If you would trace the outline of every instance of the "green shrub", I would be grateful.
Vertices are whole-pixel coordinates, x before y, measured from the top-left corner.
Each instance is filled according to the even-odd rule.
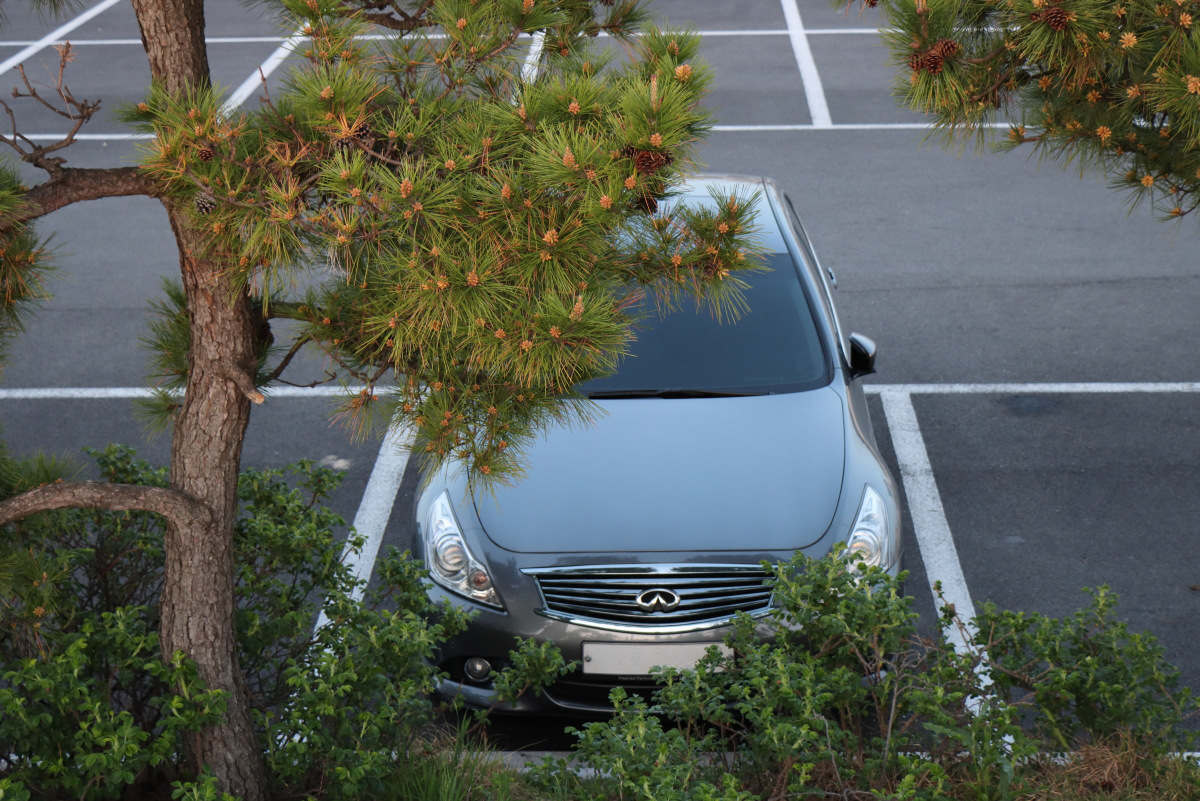
[[[1117,600],[1107,587],[1087,591],[1092,598],[1088,608],[1064,620],[997,609],[993,604],[985,604],[978,617],[981,645],[986,637],[994,678],[999,690],[1024,690],[1033,708],[1033,724],[1044,739],[1066,750],[1076,740],[1100,741],[1116,732],[1128,730],[1143,739],[1187,747],[1186,738],[1170,737],[1171,729],[1195,704],[1189,689],[1179,689],[1180,672],[1164,660],[1164,651],[1151,634],[1129,632],[1126,624],[1115,619]]]
[[[1065,620],[1001,612],[988,604],[973,624],[970,647],[957,653],[944,636],[950,627],[965,626],[948,607],[942,609],[940,641],[918,639],[910,599],[899,595],[898,582],[876,567],[852,572],[840,553],[816,560],[801,556],[773,568],[774,609],[766,621],[740,617],[726,642],[733,654],[724,657],[714,646],[693,670],[664,669],[652,705],[614,690],[615,717],[577,730],[579,759],[609,778],[610,790],[621,799],[674,800],[776,798],[1011,799],[1038,786],[1046,775],[1046,755],[1120,738],[1146,757],[1189,746],[1190,738],[1177,724],[1197,707],[1188,691],[1177,689],[1178,673],[1163,662],[1161,650],[1150,635],[1132,634],[1113,618],[1115,601],[1105,588],[1095,592],[1089,609]],[[532,771],[532,781],[549,791],[561,791],[561,764],[550,762]],[[1178,777],[1200,795],[1200,771],[1182,771]]]
[[[36,515],[8,528],[9,553],[28,556],[20,571],[10,564],[0,611],[0,754],[11,755],[0,767],[0,799],[19,801],[32,789],[38,798],[111,799],[143,794],[173,783],[175,798],[221,801],[212,777],[182,775],[179,732],[201,726],[223,712],[222,696],[202,688],[190,663],[178,655],[167,659],[159,652],[156,605],[163,563],[161,519],[150,513],[68,510]],[[419,727],[428,720],[435,671],[425,662],[442,639],[463,627],[465,615],[452,609],[435,610],[426,597],[420,568],[403,554],[391,553],[377,563],[378,588],[356,599],[361,584],[342,560],[342,544],[334,531],[345,522],[320,504],[341,477],[305,461],[288,470],[246,471],[238,484],[243,509],[236,530],[239,659],[256,712],[256,722],[276,797],[362,798],[383,791],[398,754],[405,755]],[[90,452],[107,480],[165,486],[166,476],[122,446]],[[314,619],[323,610],[330,623],[314,632]],[[46,568],[31,581],[31,564]]]

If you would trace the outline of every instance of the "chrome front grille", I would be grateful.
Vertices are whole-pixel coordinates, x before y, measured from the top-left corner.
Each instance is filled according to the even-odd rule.
[[[758,566],[736,565],[620,565],[616,566],[531,569],[522,571],[537,580],[544,604],[541,615],[599,628],[661,632],[696,630],[726,624],[736,613],[763,614],[769,609],[771,591],[763,582],[770,575]],[[649,610],[637,603],[640,596],[644,602],[661,601]],[[677,606],[669,608],[672,592],[678,600]],[[667,591],[656,595],[653,590]]]

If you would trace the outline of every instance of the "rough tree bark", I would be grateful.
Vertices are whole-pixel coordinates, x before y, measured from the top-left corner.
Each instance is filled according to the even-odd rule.
[[[41,217],[67,205],[83,201],[111,197],[141,195],[157,197],[160,189],[136,167],[118,167],[105,169],[93,168],[62,168],[54,179],[31,189],[22,196],[22,204],[19,209],[7,215],[4,221],[6,225],[14,225]]]
[[[162,603],[161,643],[165,654],[180,650],[193,660],[208,687],[230,692],[225,721],[189,736],[186,746],[193,767],[209,766],[224,791],[251,801],[266,799],[269,793],[263,761],[255,739],[249,705],[238,662],[233,597],[233,528],[237,511],[237,481],[242,444],[249,417],[249,399],[238,386],[255,367],[254,340],[256,317],[249,301],[216,262],[202,255],[201,233],[193,229],[189,217],[169,199],[163,199],[179,249],[182,280],[186,295],[192,342],[186,395],[174,428],[171,463],[171,487],[207,506],[213,516],[209,525],[168,525],[165,545],[166,567]],[[153,79],[173,94],[210,83],[204,32],[203,0],[133,0]]]
[[[193,660],[207,686],[231,692],[223,723],[189,735],[187,749],[192,766],[208,765],[225,791],[251,801],[267,798],[268,788],[261,756],[254,734],[247,695],[240,671],[235,630],[233,528],[237,512],[237,483],[243,437],[249,418],[250,401],[234,376],[252,374],[255,366],[254,333],[257,320],[249,300],[212,261],[197,257],[199,238],[182,213],[168,205],[172,227],[180,247],[182,276],[192,337],[186,395],[174,426],[171,462],[171,487],[207,506],[213,516],[210,524],[186,527],[169,524],[165,542],[166,571],[162,596],[161,639],[164,654],[180,650]]]
[[[156,512],[180,526],[205,525],[211,523],[211,513],[206,506],[173,490],[155,487],[97,482],[65,483],[59,482],[43,486],[6,500],[0,504],[0,527],[35,513],[57,509],[78,508],[102,508],[115,511],[132,510]]]

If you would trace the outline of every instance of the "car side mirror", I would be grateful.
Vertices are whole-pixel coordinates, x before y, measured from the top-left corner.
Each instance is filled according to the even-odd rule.
[[[870,338],[864,335],[852,332],[849,337],[850,349],[849,358],[851,373],[854,378],[870,374],[875,372],[875,362],[877,350],[875,342]]]

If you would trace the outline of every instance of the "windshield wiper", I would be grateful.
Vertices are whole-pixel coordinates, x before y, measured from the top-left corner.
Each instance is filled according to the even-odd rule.
[[[644,398],[710,398],[759,396],[769,394],[764,392],[729,391],[694,389],[666,388],[668,389],[644,389],[597,391],[588,393],[587,398],[592,399],[621,399]]]

